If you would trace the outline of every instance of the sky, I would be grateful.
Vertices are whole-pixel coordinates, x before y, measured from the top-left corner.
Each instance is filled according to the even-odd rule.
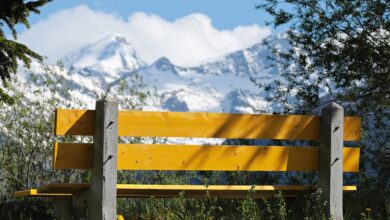
[[[272,34],[271,28],[265,26],[265,21],[270,18],[263,12],[255,9],[256,0],[214,0],[210,1],[200,0],[168,0],[164,1],[140,0],[56,0],[42,7],[40,15],[32,15],[28,18],[31,24],[31,29],[18,28],[19,41],[26,44],[32,49],[48,57],[48,60],[52,62],[63,59],[73,53],[77,53],[80,49],[112,34],[120,35],[126,38],[145,62],[150,63],[163,56],[168,57],[174,64],[188,66],[203,62],[252,45],[259,42],[266,37]]]

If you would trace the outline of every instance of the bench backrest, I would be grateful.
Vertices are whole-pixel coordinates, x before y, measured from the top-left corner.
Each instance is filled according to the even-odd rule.
[[[245,114],[204,113],[182,112],[156,112],[134,111],[118,111],[118,136],[149,137],[180,137],[203,138],[230,138],[253,139],[294,140],[319,141],[320,137],[321,116],[309,115],[267,115]],[[211,146],[189,145],[148,144],[118,144],[117,170],[202,170],[227,171],[318,171],[319,147],[313,147],[269,146],[265,147],[251,146]],[[56,109],[55,133],[57,136],[74,135],[93,136],[94,130],[95,110]],[[91,169],[93,144],[67,143],[55,143],[54,147],[53,164],[53,169]],[[359,172],[360,148],[343,147],[343,172]],[[359,141],[361,137],[360,133],[361,121],[359,117],[344,117],[344,141]]]

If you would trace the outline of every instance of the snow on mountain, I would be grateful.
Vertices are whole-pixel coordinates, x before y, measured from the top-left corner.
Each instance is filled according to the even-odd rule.
[[[20,72],[17,76],[30,85],[38,88],[32,88],[32,92],[26,91],[27,97],[34,101],[42,98],[35,95],[34,90],[46,90],[41,96],[49,97],[53,95],[49,90],[53,88],[58,91],[56,95],[61,103],[59,107],[85,108],[94,109],[96,100],[106,95],[116,98],[123,109],[136,108],[151,111],[155,110],[178,111],[202,111],[238,113],[271,112],[278,107],[266,100],[267,93],[259,88],[251,82],[250,77],[262,82],[269,82],[277,77],[277,70],[269,67],[267,59],[272,53],[260,43],[248,48],[228,54],[205,63],[190,67],[186,67],[175,65],[167,57],[162,57],[149,65],[144,62],[126,39],[117,35],[112,35],[85,47],[79,51],[70,55],[64,59],[63,64],[49,65],[34,64],[32,69]],[[223,144],[223,139],[204,140],[196,139],[185,139],[184,142],[188,144]],[[184,143],[181,138],[169,138],[167,143]],[[140,90],[142,94],[150,94],[143,98],[136,92]],[[48,88],[47,80],[55,84]],[[280,44],[277,38],[274,43]],[[34,73],[29,75],[28,71]],[[23,86],[19,89],[24,90]]]
[[[242,112],[251,113],[256,109],[260,109],[264,111],[271,111],[269,103],[265,100],[265,96],[259,88],[250,81],[250,77],[254,78],[263,82],[268,82],[276,78],[276,70],[268,67],[269,65],[266,57],[270,55],[270,51],[260,43],[249,48],[226,55],[208,63],[193,67],[183,67],[174,65],[166,58],[161,58],[152,64],[137,70],[144,78],[146,84],[157,88],[159,92],[165,95],[166,101],[164,108],[171,111],[191,111]]]
[[[124,37],[117,35],[111,35],[91,45],[87,46],[83,48],[78,52],[68,57],[65,63],[72,68],[79,69],[84,69],[86,68],[108,72],[113,72],[124,69],[129,70],[135,70],[145,65],[145,62],[140,59],[138,55],[131,45]]]
[[[141,76],[146,86],[145,90],[154,90],[164,98],[158,105],[155,101],[147,103],[144,109],[162,109],[170,111],[204,111],[246,113],[252,113],[256,110],[270,112],[275,107],[265,100],[266,94],[251,82],[250,78],[254,78],[263,82],[268,82],[276,77],[276,70],[268,67],[267,57],[272,53],[260,43],[249,48],[231,53],[200,65],[189,67],[184,67],[173,64],[168,58],[163,57],[150,64],[144,62],[126,39],[117,35],[112,35],[85,47],[76,53],[70,55],[64,59],[64,67],[52,66],[52,72],[62,79],[63,83],[69,90],[69,94],[85,103],[89,108],[94,108],[94,103],[97,98],[108,92],[115,97],[123,97],[116,87],[120,81],[124,81],[131,84],[135,72]],[[43,70],[38,68],[35,72],[39,73]]]

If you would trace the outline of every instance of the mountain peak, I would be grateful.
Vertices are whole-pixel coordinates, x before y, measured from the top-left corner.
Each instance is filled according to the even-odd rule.
[[[113,35],[108,35],[108,36],[102,39],[95,43],[95,44],[101,42],[109,42],[107,43],[113,42],[117,42],[119,44],[128,45],[132,46],[131,45],[127,40],[126,38],[121,35],[117,34],[111,34]]]
[[[67,58],[67,63],[74,68],[78,69],[89,68],[101,70],[106,71],[119,70],[117,69],[135,70],[145,65],[145,63],[138,55],[131,44],[127,41],[125,37],[118,35],[114,34],[106,37],[100,40],[95,43],[82,48],[79,52],[72,55]]]
[[[176,68],[174,64],[172,64],[170,60],[166,57],[161,57],[152,64],[154,65],[157,70],[165,72],[171,72],[175,74],[177,74]]]

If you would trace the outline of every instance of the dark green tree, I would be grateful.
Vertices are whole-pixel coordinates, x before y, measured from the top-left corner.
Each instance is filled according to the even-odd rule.
[[[42,57],[24,45],[15,41],[17,38],[16,25],[21,24],[28,28],[30,27],[28,20],[28,17],[31,12],[38,14],[41,12],[37,9],[52,0],[38,0],[34,1],[14,0],[0,0],[0,77],[3,84],[9,80],[12,73],[16,73],[18,65],[18,60],[21,60],[26,67],[30,67],[31,59],[36,59],[42,62]],[[0,88],[0,101],[11,103],[13,99]],[[9,28],[12,34],[13,40],[7,39],[3,28],[5,27]]]
[[[342,0],[265,0],[256,7],[262,9],[273,17],[268,24],[276,27],[280,26],[289,27],[286,36],[289,46],[286,50],[281,49],[275,50],[274,64],[278,65],[283,79],[270,85],[266,88],[272,90],[285,98],[292,90],[298,100],[303,100],[302,104],[316,104],[318,100],[318,95],[320,88],[327,89],[337,100],[352,101],[356,107],[372,112],[382,112],[390,107],[390,0],[360,0],[356,1]]]
[[[390,0],[263,0],[256,6],[271,16],[267,24],[276,27],[282,27],[288,29],[283,35],[281,42],[269,40],[266,44],[275,52],[270,56],[271,64],[278,70],[281,77],[270,84],[263,84],[257,82],[262,88],[269,91],[270,99],[281,103],[285,112],[306,113],[314,113],[319,105],[321,94],[327,94],[339,103],[343,105],[347,114],[355,114],[363,117],[363,129],[364,139],[362,143],[362,170],[369,171],[360,173],[359,181],[362,187],[360,193],[352,204],[355,211],[365,207],[375,207],[375,212],[378,218],[390,215],[390,211],[386,209],[385,200],[389,201],[390,172],[388,172],[390,161],[390,56]],[[365,173],[370,181],[361,181]],[[370,169],[365,169],[368,164]]]

